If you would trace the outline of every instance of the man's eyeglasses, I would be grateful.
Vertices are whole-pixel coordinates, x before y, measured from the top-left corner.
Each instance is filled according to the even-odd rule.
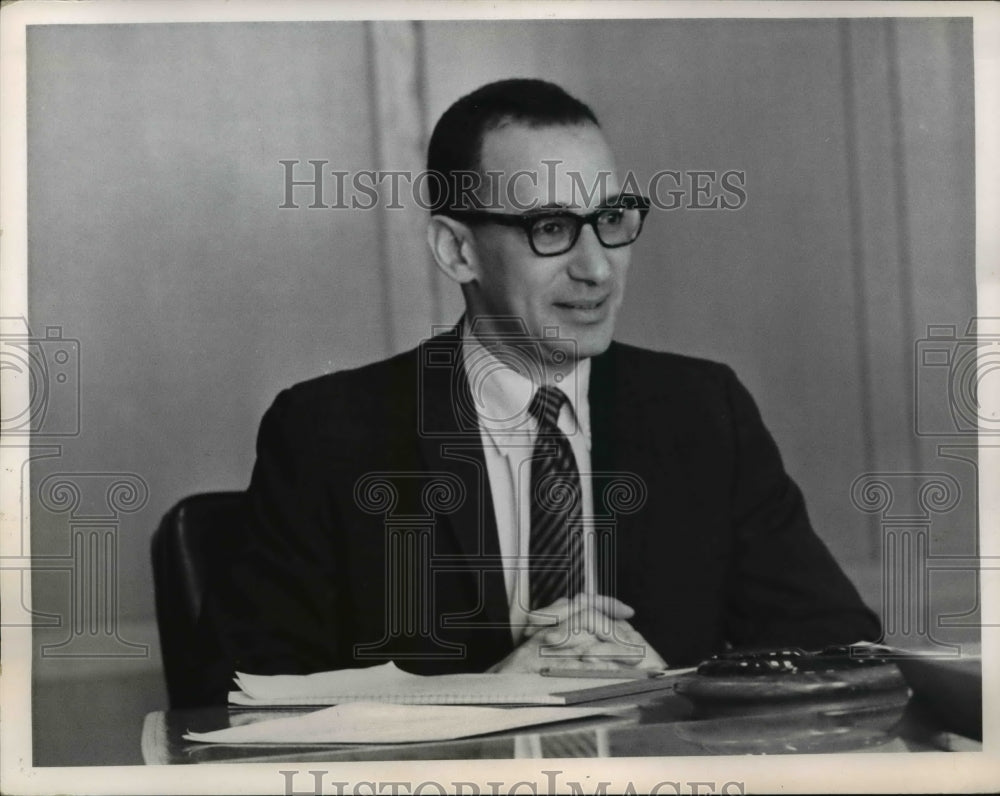
[[[606,248],[616,248],[629,245],[638,238],[650,206],[649,198],[630,194],[623,194],[616,198],[613,204],[598,209],[591,213],[583,215],[561,210],[548,210],[519,214],[496,213],[484,210],[470,209],[450,209],[444,213],[459,220],[493,223],[520,228],[527,234],[530,247],[535,254],[542,257],[555,256],[568,252],[576,244],[584,225],[591,225],[600,243]]]

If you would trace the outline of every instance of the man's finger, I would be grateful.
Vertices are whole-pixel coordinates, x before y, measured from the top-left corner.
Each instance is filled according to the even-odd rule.
[[[582,593],[577,595],[571,600],[561,598],[550,605],[531,612],[527,614],[528,621],[533,623],[552,622],[553,618],[559,621],[564,621],[568,616],[587,611],[596,611],[614,619],[631,619],[635,613],[631,607],[614,597],[603,595],[593,595]]]
[[[526,614],[526,619],[529,624],[533,625],[554,624],[563,621],[572,609],[572,602],[566,598],[560,598],[553,603],[547,606],[531,611]]]
[[[607,641],[592,637],[590,641],[578,645],[574,651],[584,660],[603,660],[626,661],[634,664],[640,662],[646,654],[646,645],[642,644],[628,645],[613,641]]]
[[[547,629],[539,638],[539,643],[545,646],[553,646],[573,648],[589,644],[596,640],[601,640],[595,634],[587,630],[581,630],[577,632],[569,632],[565,624],[555,628]]]
[[[570,616],[567,620],[554,627],[535,627],[524,635],[528,640],[540,632],[545,632],[545,642],[551,644],[568,643],[571,639],[586,635],[593,636],[601,640],[629,643],[640,637],[625,620],[614,620],[602,614],[584,613]]]
[[[628,605],[614,597],[603,595],[593,595],[594,606],[597,610],[613,619],[629,620],[635,615],[634,609]]]
[[[628,619],[635,615],[634,609],[617,599],[609,596],[580,594],[571,601],[561,598],[549,606],[527,613],[526,618],[525,636],[529,638],[540,628],[557,626],[563,623],[583,618],[583,622],[577,622],[578,626],[593,629],[607,624],[605,620]]]
[[[534,625],[525,629],[524,638],[529,639],[542,630],[553,635],[549,640],[553,643],[568,636],[589,633],[605,640],[624,642],[632,642],[640,636],[625,619],[614,619],[602,613],[592,610],[572,613],[563,621],[555,625]]]
[[[571,633],[566,632],[566,625],[558,628],[550,629],[533,640],[538,646],[556,650],[561,654],[583,657],[598,658],[604,657],[615,660],[627,660],[635,662],[643,658],[647,645],[638,637],[638,643],[630,643],[620,638],[606,638],[586,631]]]

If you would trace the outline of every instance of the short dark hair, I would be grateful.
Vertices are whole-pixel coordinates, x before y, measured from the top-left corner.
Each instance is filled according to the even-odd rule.
[[[432,213],[442,213],[455,206],[458,175],[463,172],[477,172],[481,165],[481,151],[485,134],[507,122],[516,122],[531,127],[566,126],[589,123],[600,126],[596,116],[587,105],[569,94],[558,85],[543,80],[514,78],[489,83],[462,97],[452,104],[439,119],[430,137],[427,162],[429,199]]]

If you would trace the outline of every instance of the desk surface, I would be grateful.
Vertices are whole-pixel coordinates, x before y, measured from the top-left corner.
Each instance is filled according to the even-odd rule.
[[[223,707],[150,713],[146,718],[142,739],[143,758],[147,764],[184,764],[213,762],[431,760],[672,756],[731,754],[770,754],[866,752],[970,751],[982,749],[980,742],[952,732],[920,699],[848,705],[830,703],[776,707],[754,715],[700,717],[690,701],[669,691],[597,701],[590,704],[622,707],[616,714],[446,742],[380,745],[354,745],[334,744],[294,745],[273,744],[231,745],[197,743],[183,740],[185,731],[208,731],[304,711],[227,709]]]

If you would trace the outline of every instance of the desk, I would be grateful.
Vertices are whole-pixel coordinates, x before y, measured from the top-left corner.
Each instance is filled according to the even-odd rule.
[[[845,710],[829,705],[810,708],[777,708],[762,715],[699,719],[691,702],[672,692],[655,692],[597,701],[588,704],[621,707],[617,714],[447,742],[382,745],[217,745],[185,741],[182,736],[186,731],[208,731],[256,720],[294,714],[294,710],[268,711],[216,708],[154,712],[145,717],[142,740],[143,758],[147,764],[179,764],[237,762],[436,760],[671,756],[861,752],[980,751],[981,743],[949,731],[919,700]]]

